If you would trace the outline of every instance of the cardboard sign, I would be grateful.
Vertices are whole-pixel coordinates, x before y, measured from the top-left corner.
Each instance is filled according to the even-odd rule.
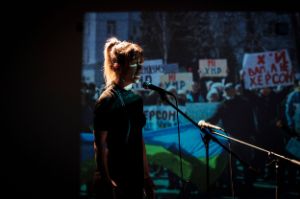
[[[192,88],[193,81],[193,77],[192,73],[169,73],[171,74],[166,74],[161,76],[160,80],[164,88],[167,88],[172,85],[172,86],[176,87],[176,91],[181,90],[185,91],[193,89]]]
[[[226,77],[227,75],[227,60],[225,59],[200,59],[199,62],[199,76],[202,77]]]
[[[243,64],[244,77],[245,87],[247,89],[270,87],[281,85],[292,85],[294,81],[294,76],[292,70],[292,64],[287,50],[283,49],[278,51],[269,51],[261,53],[253,53],[244,55]]]

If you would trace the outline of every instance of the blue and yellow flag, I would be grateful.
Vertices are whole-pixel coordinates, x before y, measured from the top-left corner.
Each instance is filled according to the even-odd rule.
[[[149,163],[161,166],[167,168],[179,177],[189,181],[197,186],[199,190],[206,191],[206,151],[204,143],[202,139],[203,133],[199,129],[191,124],[187,124],[180,126],[180,138],[182,157],[182,164],[183,176],[181,176],[180,167],[180,158],[178,140],[178,132],[177,127],[166,128],[153,131],[144,132],[144,137],[146,146],[147,156]],[[217,143],[210,141],[208,149],[209,151],[209,180],[210,184],[215,182],[223,171],[228,161],[228,153]],[[226,139],[220,136],[212,135],[216,137],[222,144],[226,145],[227,141]]]
[[[153,165],[161,166],[169,170],[179,177],[189,181],[197,186],[201,192],[206,190],[206,150],[201,135],[203,135],[199,128],[195,127],[191,124],[187,124],[180,126],[180,138],[182,157],[183,176],[181,176],[180,167],[180,158],[178,140],[178,131],[177,127],[166,128],[153,131],[145,131],[143,135],[145,140],[147,156],[150,166]],[[93,143],[94,137],[92,133],[82,133],[81,134],[81,181],[89,181],[95,168],[94,158]],[[227,152],[217,143],[210,141],[209,146],[209,167],[210,173],[209,180],[210,184],[215,182],[223,171],[226,166],[228,158]],[[227,140],[225,138],[214,135],[221,143],[226,144]]]

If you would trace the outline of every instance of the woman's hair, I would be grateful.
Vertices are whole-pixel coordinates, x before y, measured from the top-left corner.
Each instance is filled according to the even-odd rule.
[[[112,37],[107,40],[104,47],[104,77],[106,85],[106,86],[110,84],[117,79],[120,75],[120,71],[125,69],[126,63],[128,63],[132,60],[139,59],[143,62],[143,50],[139,45],[126,41],[121,41],[114,37]]]

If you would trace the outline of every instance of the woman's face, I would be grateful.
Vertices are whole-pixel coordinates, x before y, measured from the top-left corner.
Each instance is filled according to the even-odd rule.
[[[129,84],[131,83],[135,83],[139,81],[140,77],[140,75],[142,67],[142,59],[140,58],[136,59],[135,59],[129,62],[128,66],[126,66],[126,73],[124,74],[124,78],[125,82]]]

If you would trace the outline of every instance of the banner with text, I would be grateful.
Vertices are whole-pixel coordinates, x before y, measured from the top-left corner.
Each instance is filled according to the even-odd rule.
[[[199,59],[199,76],[202,77],[226,77],[227,75],[227,59]]]
[[[156,130],[164,128],[173,127],[177,125],[177,113],[175,109],[173,107],[164,105],[159,106],[155,105],[151,106],[144,106],[144,113],[147,119],[146,126],[145,124],[144,129],[145,131]],[[178,107],[181,111],[185,112],[186,108],[185,106],[180,106]]]
[[[192,88],[193,81],[193,77],[192,73],[188,72],[184,72],[186,73],[172,73],[163,75],[160,77],[160,81],[162,85],[165,88],[169,88],[167,87],[172,86],[176,87],[176,91],[181,90],[185,91],[193,89]]]
[[[263,53],[248,53],[244,55],[243,62],[244,80],[246,89],[251,89],[267,87],[271,87],[279,85],[292,85],[294,80],[292,69],[292,65],[287,49],[282,49],[284,50],[261,52]]]
[[[176,110],[172,107],[168,105],[151,105],[149,106],[144,106],[144,113],[147,119],[146,124],[144,128],[145,131],[151,131],[169,127],[173,127],[177,125],[177,115]],[[201,120],[205,120],[213,115],[215,112],[219,103],[188,103],[184,106],[179,106],[179,109],[185,113],[193,120],[197,122]],[[182,125],[192,123],[186,119],[186,118],[179,113],[179,117],[180,125]]]
[[[147,81],[155,85],[160,86],[160,76],[161,76],[168,73],[177,73],[179,70],[178,64],[177,63],[169,64],[163,64],[161,59],[156,59],[158,60],[145,60],[143,66],[141,73],[141,77],[139,82],[135,84],[133,84],[133,89],[138,90],[143,90],[142,83]]]

